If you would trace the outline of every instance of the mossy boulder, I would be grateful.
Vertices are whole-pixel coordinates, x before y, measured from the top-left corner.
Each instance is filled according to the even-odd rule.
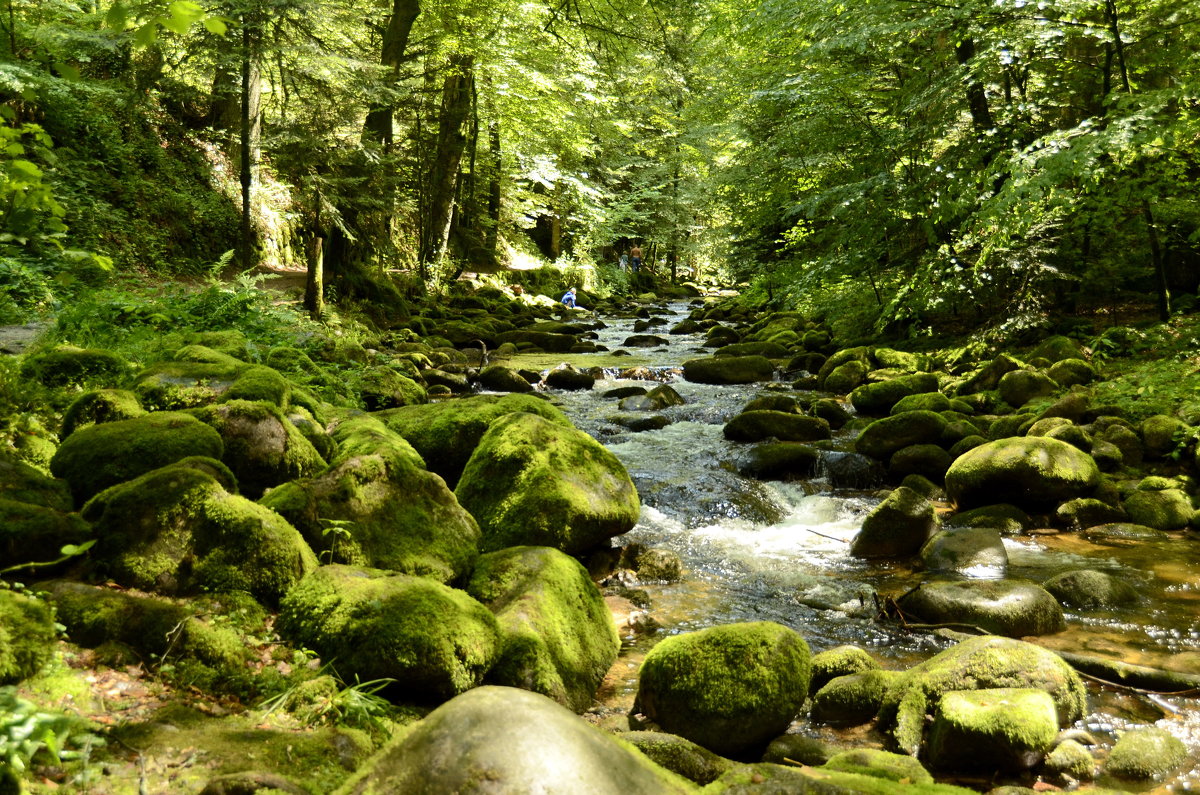
[[[860,772],[850,772],[820,767],[799,767],[789,764],[758,763],[737,765],[705,788],[706,795],[762,795],[766,793],[839,793],[863,795],[971,795],[972,790],[945,784],[896,781]]]
[[[1182,765],[1188,759],[1188,751],[1183,742],[1166,730],[1155,727],[1142,727],[1127,731],[1119,737],[1103,767],[1103,775],[1130,782],[1147,782],[1160,781]]]
[[[930,411],[917,410],[883,418],[870,423],[855,440],[855,451],[883,461],[888,461],[893,453],[905,447],[917,444],[938,444],[948,422],[940,414]]]
[[[238,675],[253,655],[244,638],[227,623],[219,624],[197,615],[199,610],[176,601],[74,582],[59,581],[50,585],[50,597],[55,606],[57,618],[65,627],[71,642],[92,649],[110,643],[118,643],[129,647],[148,658],[171,655],[172,660],[191,659],[216,670],[227,677]]]
[[[810,693],[814,693],[834,678],[879,669],[881,665],[870,654],[860,647],[849,645],[841,645],[814,655],[811,660]]]
[[[810,414],[825,420],[833,430],[842,429],[852,418],[852,414],[844,408],[839,401],[828,398],[823,398],[813,402],[810,408]]]
[[[508,366],[496,364],[486,367],[478,374],[478,382],[483,389],[495,392],[512,393],[522,393],[534,391],[534,386],[514,369]]]
[[[1000,532],[992,528],[961,527],[940,531],[932,536],[920,550],[919,554],[924,568],[931,571],[950,572],[980,576],[987,574],[993,576],[1005,574],[1008,563],[1008,558]]]
[[[524,688],[550,697],[574,711],[582,712],[592,705],[595,692],[617,656],[620,643],[612,617],[602,595],[584,567],[572,557],[549,547],[512,547],[480,557],[466,591],[494,612],[502,630],[500,656],[486,677],[490,683]]]
[[[938,388],[937,377],[929,373],[917,373],[866,384],[856,388],[849,395],[851,403],[860,414],[875,416],[886,416],[898,402],[906,397],[923,393],[936,392]]]
[[[904,396],[889,409],[889,414],[898,414],[906,411],[925,410],[939,412],[953,410],[953,403],[950,398],[940,392],[926,392]]]
[[[0,498],[0,559],[5,567],[13,565],[34,562],[43,563],[60,558],[60,549],[65,545],[79,545],[91,537],[91,526],[74,513],[68,513],[45,506]]]
[[[1071,739],[1066,739],[1058,744],[1045,758],[1041,769],[1045,774],[1073,781],[1090,781],[1094,776],[1096,762],[1090,750],[1078,741]]]
[[[957,392],[959,396],[971,395],[996,389],[1000,380],[1005,374],[1019,369],[1023,366],[1021,362],[1006,354],[1001,354],[980,369],[958,386]]]
[[[1135,587],[1122,579],[1101,571],[1086,569],[1063,572],[1052,577],[1043,584],[1044,588],[1064,606],[1081,609],[1106,608],[1131,605],[1139,601],[1139,593]]]
[[[834,725],[859,725],[870,721],[878,714],[888,687],[901,674],[892,671],[876,670],[866,670],[859,673],[837,676],[827,682],[813,694],[810,716],[816,722]]]
[[[695,791],[695,787],[685,779],[657,765],[631,745],[591,725],[545,696],[513,688],[486,685],[454,698],[393,739],[337,791],[334,795],[372,795],[376,793],[507,793],[530,792],[580,793],[657,793],[679,795]]]
[[[64,414],[59,437],[64,439],[80,428],[95,424],[135,418],[147,413],[141,406],[135,394],[129,390],[111,389],[103,389],[86,392],[74,400]]]
[[[270,403],[236,400],[192,410],[195,416],[220,434],[223,445],[221,459],[235,475],[241,492],[252,499],[260,496],[265,490],[297,478],[311,476],[325,467],[326,463],[311,442],[283,413],[276,405]]]
[[[1007,502],[1029,510],[1047,509],[1074,498],[1089,496],[1100,483],[1100,470],[1090,455],[1065,442],[1043,437],[1018,437],[993,441],[970,450],[955,461],[946,474],[946,491],[961,509],[999,502]]]
[[[342,422],[333,430],[340,454],[325,470],[314,476],[289,482],[271,491],[260,502],[295,525],[308,543],[331,561],[426,576],[446,583],[468,575],[478,555],[480,532],[477,522],[459,503],[442,478],[424,468],[422,459],[409,444],[373,417],[363,416]]]
[[[1046,691],[1030,688],[993,688],[963,691],[951,691],[943,694],[935,709],[928,743],[927,758],[934,767],[950,770],[977,770],[1011,773],[1029,769],[1040,763],[1057,735],[1059,722],[1055,702]]]
[[[50,477],[41,470],[22,460],[0,449],[0,499],[22,502],[68,512],[73,505],[69,486],[66,481]]]
[[[661,384],[640,395],[630,395],[621,400],[619,406],[622,411],[660,411],[674,406],[685,405],[686,401],[677,391],[667,384]]]
[[[1053,596],[1037,584],[1024,580],[1001,579],[993,580],[937,581],[924,583],[900,597],[898,604],[905,614],[931,624],[962,624],[978,627],[988,632],[1009,637],[1035,636],[1059,632],[1066,626],[1061,607]]]
[[[1140,430],[1144,445],[1145,455],[1153,459],[1160,459],[1168,456],[1186,443],[1186,436],[1192,428],[1178,418],[1160,414],[1151,416],[1142,421]]]
[[[373,411],[427,403],[428,397],[425,387],[413,379],[388,366],[368,367],[361,372],[358,387],[364,405],[368,411]]]
[[[54,653],[56,641],[55,620],[51,610],[44,602],[11,590],[0,589],[0,686],[15,684],[36,674]]]
[[[22,377],[53,387],[60,387],[98,382],[116,384],[131,372],[130,364],[117,354],[110,351],[97,349],[85,349],[68,345],[60,345],[48,350],[28,355],[22,362],[20,370]]]
[[[402,697],[425,703],[438,703],[479,685],[499,656],[502,631],[493,613],[466,593],[429,579],[389,571],[332,564],[313,571],[291,590],[281,604],[277,628],[282,637],[319,653],[323,658],[334,661],[342,678],[363,681],[384,678],[397,680],[391,687]]]
[[[1122,507],[1131,522],[1161,530],[1179,530],[1188,526],[1195,512],[1188,496],[1182,490],[1173,488],[1160,490],[1137,490],[1122,502]]]
[[[1143,460],[1145,452],[1141,438],[1136,431],[1124,424],[1113,424],[1097,430],[1094,434],[1094,442],[1106,442],[1116,447],[1121,452],[1121,462],[1129,466],[1138,466]]]
[[[919,475],[935,482],[941,482],[954,458],[941,446],[934,444],[917,444],[902,448],[893,453],[889,461],[888,468],[889,475],[896,480],[900,480],[909,475]]]
[[[503,332],[495,336],[495,342],[497,346],[507,343],[512,343],[520,347],[534,347],[549,353],[565,353],[570,352],[573,346],[578,342],[578,338],[573,334],[563,334],[521,329]]]
[[[1124,511],[1096,498],[1079,498],[1061,504],[1055,512],[1056,519],[1065,525],[1076,530],[1103,524],[1115,523],[1124,521],[1128,518]]]
[[[225,451],[222,439],[217,431],[190,415],[178,412],[156,412],[139,417],[89,426],[74,433],[60,445],[50,464],[51,472],[69,483],[76,500],[82,502],[105,489],[190,456],[202,456],[220,459]]]
[[[632,529],[640,514],[639,497],[622,463],[591,436],[572,427],[561,425],[533,414],[515,413],[499,418],[484,435],[466,467],[455,491],[458,501],[477,519],[483,535],[481,547],[485,552],[523,544],[554,547],[572,555],[586,551]]]
[[[825,383],[830,374],[836,369],[849,362],[859,362],[864,369],[863,374],[869,371],[871,365],[870,358],[870,350],[866,347],[860,346],[841,350],[830,354],[817,373],[818,381],[822,388],[827,389]]]
[[[869,558],[881,558],[900,557],[915,554],[941,526],[933,506],[925,497],[905,487],[901,486],[894,490],[864,518],[861,529],[851,543],[850,554],[856,557]]]
[[[572,391],[583,391],[593,389],[596,378],[589,373],[580,370],[572,365],[562,364],[548,372],[545,377],[545,383],[548,388]]]
[[[1079,674],[1054,653],[1032,644],[996,636],[982,636],[964,641],[907,670],[889,686],[880,714],[881,726],[888,730],[901,751],[916,756],[921,747],[928,719],[944,694],[953,691],[1010,687],[1039,689],[1048,692],[1053,699],[1060,727],[1067,726],[1082,717],[1086,709],[1086,687]]]
[[[1052,394],[1059,389],[1060,385],[1047,375],[1039,371],[1022,369],[1006,373],[999,379],[998,390],[1001,398],[1011,406],[1019,408],[1032,399]]]
[[[565,427],[571,427],[570,422],[560,410],[541,398],[530,395],[509,394],[505,395],[480,395],[419,406],[412,406],[380,412],[375,415],[391,429],[406,439],[421,456],[430,470],[440,475],[453,488],[480,440],[494,421],[507,414],[515,412],[532,413]]]
[[[913,757],[877,749],[864,748],[840,752],[829,759],[821,769],[826,770],[854,773],[910,785],[932,784],[934,780],[931,774]]]
[[[733,767],[735,763],[708,750],[697,744],[676,735],[654,731],[631,731],[619,733],[615,736],[633,746],[658,765],[701,786],[708,784]]]
[[[1077,358],[1072,358],[1055,362],[1047,371],[1047,375],[1057,384],[1063,387],[1090,384],[1098,378],[1098,373],[1095,367],[1087,361]]]
[[[723,356],[688,360],[683,363],[683,378],[690,382],[710,384],[743,384],[773,380],[775,367],[768,358],[760,356]]]
[[[771,622],[756,622],[713,627],[664,639],[648,653],[639,671],[639,684],[634,709],[660,725],[664,730],[684,737],[724,756],[765,744],[787,728],[807,696],[810,674],[810,652],[803,638],[787,627]]]
[[[733,417],[724,427],[724,438],[738,442],[757,442],[772,438],[785,442],[805,442],[829,439],[831,435],[828,423],[823,419],[782,411],[757,410],[743,412]]]
[[[852,360],[841,364],[831,370],[820,382],[823,389],[841,395],[848,394],[863,384],[870,370],[865,362],[858,360]]]
[[[871,359],[881,368],[904,371],[911,373],[930,370],[930,359],[927,355],[896,350],[890,348],[881,347],[871,350]]]
[[[212,459],[186,459],[110,488],[92,498],[82,509],[82,516],[92,523],[98,542],[91,554],[105,563],[108,576],[124,586],[170,595],[194,594],[203,591],[247,591],[266,604],[274,604],[305,575],[317,567],[316,556],[293,526],[273,511],[230,492],[232,477],[224,466]]]
[[[1033,521],[1027,512],[1016,506],[1005,502],[992,505],[986,505],[956,513],[944,520],[948,527],[966,527],[994,529],[1005,535],[1019,534],[1033,526]]]
[[[138,374],[133,389],[143,407],[153,411],[160,411],[184,409],[208,404],[217,401],[250,365],[235,362],[220,364],[202,362],[166,361],[153,364]]]

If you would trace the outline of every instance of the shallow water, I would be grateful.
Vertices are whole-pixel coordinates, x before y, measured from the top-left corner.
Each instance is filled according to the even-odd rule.
[[[609,353],[521,356],[511,364],[543,371],[567,362],[583,369],[603,367],[603,376],[590,392],[553,392],[551,396],[580,428],[604,443],[626,465],[643,501],[640,523],[620,541],[676,550],[688,571],[683,583],[647,587],[659,632],[629,638],[603,694],[608,707],[628,708],[636,691],[636,667],[646,650],[665,635],[736,621],[774,620],[796,629],[817,652],[846,642],[862,646],[889,668],[903,669],[947,646],[948,642],[876,620],[874,594],[899,596],[927,576],[904,562],[869,562],[850,557],[847,550],[865,515],[880,499],[873,493],[831,489],[821,478],[795,483],[761,482],[739,476],[736,466],[746,447],[724,440],[721,426],[749,400],[785,385],[715,386],[688,383],[678,374],[685,359],[707,355],[700,336],[667,333],[691,308],[677,303],[660,312],[668,323],[646,332],[669,338],[669,345],[653,349],[625,348],[631,356],[611,355],[632,332],[633,318],[607,318],[595,338]],[[1037,640],[1043,645],[1143,664],[1200,673],[1200,541],[1182,534],[1137,543],[1100,542],[1067,533],[1006,538],[1010,576],[1039,581],[1074,567],[1101,568],[1135,583],[1145,600],[1135,608],[1109,612],[1067,613],[1068,630]],[[1079,723],[1105,744],[1131,725],[1155,723],[1182,738],[1200,761],[1200,702],[1194,698],[1145,696],[1092,685],[1092,713]],[[651,386],[668,382],[688,403],[662,411],[673,423],[660,430],[633,433],[612,422],[619,401],[601,395],[619,386]],[[1158,788],[1162,791],[1200,790],[1200,766]],[[619,371],[636,366],[649,368],[653,381],[622,379]]]

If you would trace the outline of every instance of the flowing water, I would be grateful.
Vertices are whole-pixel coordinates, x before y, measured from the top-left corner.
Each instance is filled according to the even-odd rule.
[[[634,318],[606,318],[595,340],[612,351],[623,349],[632,355],[592,354],[523,355],[513,365],[544,371],[567,361],[582,369],[603,368],[603,376],[589,392],[555,392],[552,398],[579,427],[605,444],[627,466],[644,506],[638,525],[620,541],[675,550],[685,563],[685,580],[672,585],[648,586],[657,633],[631,635],[602,694],[608,707],[627,710],[636,691],[636,667],[644,653],[663,635],[739,621],[773,620],[796,629],[816,652],[847,642],[865,648],[888,668],[903,669],[950,645],[948,641],[876,620],[875,594],[896,596],[920,583],[924,574],[905,562],[864,561],[848,555],[849,544],[866,513],[880,501],[875,492],[834,489],[822,478],[798,482],[762,482],[739,476],[737,464],[748,447],[724,440],[722,425],[753,397],[789,387],[781,383],[715,387],[683,381],[678,369],[683,360],[709,354],[698,335],[667,335],[667,330],[686,316],[691,307],[675,303],[655,311],[665,322],[650,331],[670,340],[659,348],[621,348],[633,331]],[[1163,668],[1200,673],[1200,541],[1180,534],[1153,541],[1089,540],[1076,533],[1024,535],[1006,539],[1010,576],[1042,581],[1062,571],[1086,567],[1114,572],[1136,585],[1145,598],[1135,609],[1068,615],[1067,631],[1038,639],[1042,645]],[[1200,760],[1200,701],[1193,697],[1146,696],[1093,685],[1090,702],[1094,712],[1079,723],[1107,746],[1119,731],[1134,725],[1153,723],[1181,737]],[[668,382],[687,402],[661,412],[673,421],[663,429],[633,433],[612,421],[619,401],[602,393],[623,386],[650,386]],[[1163,791],[1200,790],[1200,765],[1159,788]],[[639,367],[638,379],[620,378],[620,372]],[[848,449],[852,440],[844,435],[839,441]]]

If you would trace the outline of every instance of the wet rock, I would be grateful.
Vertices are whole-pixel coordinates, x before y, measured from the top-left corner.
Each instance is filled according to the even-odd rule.
[[[573,391],[588,390],[592,389],[595,383],[595,377],[588,373],[583,372],[570,365],[562,365],[548,372],[545,378],[545,382],[548,387]]]
[[[904,487],[898,487],[865,517],[861,529],[851,543],[850,554],[857,557],[870,558],[899,557],[915,554],[941,525],[932,504],[922,496]]]
[[[1040,437],[1020,437],[993,441],[965,453],[952,464],[946,475],[947,495],[963,508],[998,502],[1008,502],[1030,510],[1045,509],[1074,498],[1088,496],[1099,484],[1100,472],[1090,455],[1062,441]]]
[[[779,480],[810,478],[815,472],[821,459],[821,452],[811,446],[797,442],[770,442],[757,445],[749,450],[739,466],[739,471],[742,475],[763,480]]]
[[[568,353],[578,340],[573,334],[565,334],[528,330],[513,330],[497,334],[494,340],[497,346],[507,343],[512,343],[520,347],[523,343],[527,346],[531,346],[550,353]]]
[[[910,475],[919,475],[936,482],[941,482],[953,459],[947,451],[935,444],[918,444],[902,448],[894,453],[889,460],[888,470],[891,477],[898,480]]]
[[[190,415],[178,412],[158,412],[135,418],[94,425],[75,432],[60,445],[50,464],[51,472],[69,483],[76,500],[80,503],[105,489],[190,456],[204,456],[220,459],[225,449],[219,433]]]
[[[736,764],[682,737],[662,732],[640,731],[621,732],[615,736],[635,747],[658,765],[702,786],[711,782]]]
[[[312,477],[298,479],[272,490],[260,502],[292,523],[316,551],[329,561],[393,570],[449,582],[468,574],[475,562],[481,535],[475,519],[463,508],[441,478],[425,469],[418,453],[403,439],[374,418],[361,416],[339,424],[334,431],[341,452],[327,468]]]
[[[881,726],[889,730],[901,751],[915,756],[920,749],[928,717],[946,692],[1007,687],[1034,688],[1048,692],[1055,704],[1059,727],[1068,726],[1083,715],[1086,709],[1086,688],[1080,676],[1056,654],[1029,643],[995,636],[984,636],[964,641],[905,671],[888,689],[880,715]]]
[[[837,677],[879,669],[880,665],[872,656],[860,647],[849,645],[843,645],[819,653],[813,656],[811,663],[810,693],[814,693],[831,680]]]
[[[1048,693],[1040,689],[1018,688],[996,688],[946,692],[941,698],[933,715],[927,753],[931,764],[941,769],[1019,772],[1036,766],[1050,748],[1058,731],[1058,719],[1055,702]]]
[[[623,399],[631,397],[642,396],[648,394],[648,390],[644,387],[640,386],[628,386],[624,387],[620,387],[603,392],[602,397],[610,399]]]
[[[981,580],[926,582],[905,594],[897,602],[905,614],[931,624],[962,624],[979,627],[986,631],[1009,637],[1051,634],[1062,630],[1065,624],[1061,607],[1051,594],[1036,584],[1027,580]]]
[[[480,557],[466,590],[495,613],[502,633],[500,655],[486,676],[490,683],[525,688],[545,695],[578,713],[591,706],[595,692],[617,656],[620,644],[611,615],[598,588],[578,560],[548,547],[513,547]]]
[[[278,407],[269,403],[237,400],[193,410],[195,416],[220,434],[223,445],[221,459],[235,475],[242,493],[255,500],[267,489],[295,479],[310,476],[324,468],[326,463],[309,440],[286,418]]]
[[[64,414],[59,438],[64,439],[80,428],[102,423],[135,418],[147,413],[141,406],[135,394],[129,390],[111,389],[103,389],[86,392],[74,400]]]
[[[712,384],[741,384],[772,380],[774,376],[774,366],[766,357],[756,356],[718,357],[688,360],[683,363],[683,378],[689,382]]]
[[[823,389],[841,395],[850,393],[864,382],[869,371],[868,365],[864,361],[852,360],[839,365],[831,370],[820,382]]]
[[[213,459],[189,458],[110,488],[90,500],[82,509],[82,517],[92,523],[98,542],[91,554],[106,564],[109,577],[124,586],[167,595],[178,595],[239,590],[248,592],[266,604],[274,604],[307,573],[317,567],[317,558],[294,527],[276,512],[230,492],[234,478],[226,467]]]
[[[812,415],[825,420],[833,431],[843,427],[852,419],[852,415],[837,401],[826,397],[813,402],[810,408]]]
[[[669,345],[670,341],[666,338],[657,335],[645,334],[634,334],[624,340],[621,344],[624,347],[646,348],[663,347]]]
[[[429,469],[442,477],[452,487],[456,484],[469,458],[492,423],[504,415],[515,412],[532,413],[565,427],[572,427],[570,422],[560,410],[545,400],[531,395],[510,394],[506,395],[480,395],[420,406],[412,406],[380,412],[375,415],[391,429],[406,439],[420,455]]]
[[[658,414],[647,415],[643,414],[636,414],[632,415],[617,415],[609,418],[610,422],[625,428],[632,432],[639,432],[659,430],[671,424],[672,420],[664,415]]]
[[[277,629],[282,637],[319,653],[324,659],[336,659],[341,675],[364,681],[390,677],[396,680],[392,687],[405,697],[423,703],[436,703],[477,686],[499,657],[502,631],[492,612],[469,595],[426,578],[381,570],[332,564],[316,569],[293,588],[281,604]]]
[[[683,564],[678,554],[669,550],[653,548],[640,550],[631,562],[640,582],[662,582],[666,583],[677,582],[683,578]]]
[[[1002,503],[1001,504],[989,505],[958,512],[943,520],[948,527],[965,527],[992,528],[1005,535],[1019,534],[1033,526],[1033,520],[1025,511],[1014,505]]]
[[[875,487],[883,481],[884,474],[883,465],[878,461],[863,454],[832,451],[822,451],[818,472],[828,478],[831,486],[837,488],[861,489]]]
[[[1003,576],[1007,568],[1008,558],[1000,533],[992,528],[968,528],[946,529],[935,534],[920,550],[921,563],[927,570],[945,572],[968,573],[978,576],[985,572],[992,576]]]
[[[1189,524],[1195,512],[1187,495],[1181,490],[1172,488],[1160,490],[1138,490],[1123,501],[1122,508],[1133,523],[1161,530],[1181,530]]]
[[[806,642],[795,631],[770,621],[719,626],[666,638],[648,653],[640,669],[638,694],[633,709],[670,731],[724,756],[762,745],[785,730],[798,712],[809,690],[810,656]]]
[[[811,717],[813,721],[834,725],[859,725],[870,721],[877,715],[882,705],[887,688],[900,676],[898,672],[878,670],[869,670],[861,672],[834,677],[813,694]]]
[[[1091,753],[1085,746],[1074,740],[1069,739],[1059,743],[1045,758],[1042,767],[1043,773],[1055,777],[1068,779],[1072,781],[1088,781],[1093,778],[1096,765],[1095,760]]]
[[[41,601],[7,589],[0,589],[0,626],[3,630],[0,634],[0,686],[16,684],[36,674],[52,657],[57,640],[54,615],[48,606]]]
[[[1139,599],[1139,594],[1133,586],[1123,580],[1103,572],[1084,569],[1057,574],[1045,582],[1043,587],[1064,606],[1082,609],[1104,608],[1135,604]]]
[[[643,394],[629,396],[622,399],[619,408],[623,411],[658,411],[675,406],[683,405],[687,402],[670,386],[662,384]]]
[[[1126,514],[1119,508],[1114,507],[1100,500],[1092,498],[1079,498],[1063,503],[1056,511],[1056,517],[1059,521],[1076,530],[1102,524],[1119,522],[1127,518]]]
[[[831,434],[828,423],[822,419],[786,412],[765,410],[744,412],[733,417],[724,427],[724,438],[738,442],[757,442],[772,438],[785,442],[804,442],[821,440],[830,438]]]
[[[1184,763],[1188,756],[1186,746],[1176,737],[1163,729],[1152,727],[1131,729],[1119,737],[1103,767],[1103,774],[1121,780],[1136,782],[1160,781]]]
[[[478,520],[483,536],[480,549],[488,551],[524,544],[551,546],[571,554],[579,554],[631,529],[638,520],[640,509],[638,495],[623,465],[614,455],[587,434],[531,414],[517,413],[499,418],[484,435],[466,467],[455,491],[460,504]]]

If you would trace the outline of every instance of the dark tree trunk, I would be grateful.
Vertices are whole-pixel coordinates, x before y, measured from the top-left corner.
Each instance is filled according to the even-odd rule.
[[[501,211],[501,179],[503,163],[499,120],[492,120],[488,126],[491,163],[488,188],[488,206],[487,210],[488,220],[485,239],[485,246],[494,261],[498,261],[498,235]]]
[[[311,228],[306,253],[306,284],[304,298],[304,306],[313,320],[320,320],[323,314],[324,268],[324,239],[321,224],[321,215],[322,197],[318,189],[314,194],[314,204]]]
[[[1121,79],[1122,89],[1125,93],[1132,93],[1131,86],[1129,81],[1124,49],[1124,44],[1121,37],[1119,25],[1118,13],[1115,0],[1105,0],[1105,13],[1112,39],[1112,45]]]
[[[252,105],[255,93],[252,89],[252,79],[254,60],[252,49],[255,31],[250,19],[242,17],[242,42],[240,144],[241,219],[239,241],[241,268],[246,269],[253,265],[253,250],[254,246],[252,220],[251,193],[253,173],[252,121],[254,116]]]
[[[981,130],[993,129],[994,125],[983,84],[975,76],[972,62],[975,56],[975,44],[972,38],[964,36],[955,49],[956,57],[959,64],[965,71],[966,98],[975,128]]]
[[[1157,292],[1157,301],[1160,319],[1164,321],[1169,319],[1171,310],[1170,305],[1170,295],[1164,260],[1154,216],[1148,200],[1143,199],[1142,208],[1146,223],[1153,267],[1155,273]]]
[[[420,12],[419,0],[393,0],[393,7],[388,26],[384,33],[381,51],[381,64],[390,69],[393,83],[398,77],[400,66],[404,60],[413,25]],[[391,150],[393,143],[393,122],[394,106],[389,102],[380,102],[372,105],[367,114],[362,136],[364,140],[373,140],[381,144],[386,151]]]
[[[428,178],[429,199],[427,220],[424,226],[419,260],[424,267],[439,262],[445,254],[454,212],[453,200],[461,161],[467,138],[467,123],[470,109],[473,80],[473,57],[464,55],[457,55],[451,59],[450,72],[444,80],[435,154]]]

